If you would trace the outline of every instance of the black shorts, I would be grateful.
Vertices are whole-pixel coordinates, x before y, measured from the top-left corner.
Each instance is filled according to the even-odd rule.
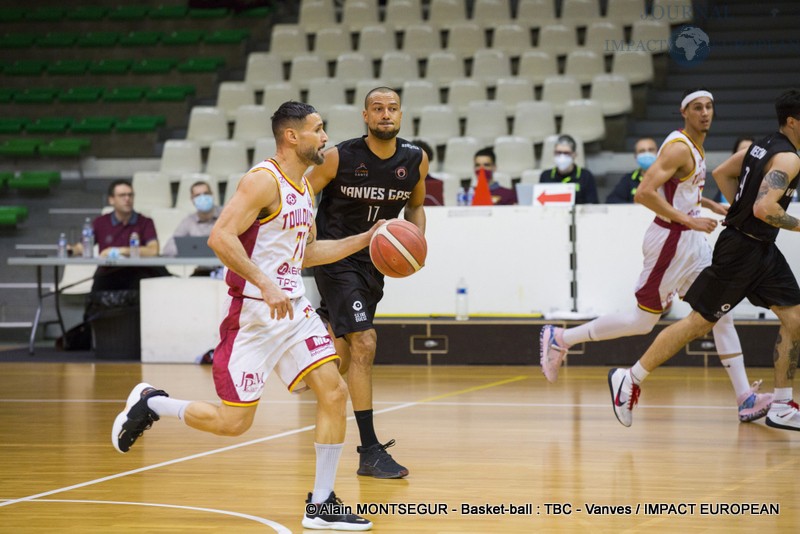
[[[684,297],[693,309],[709,321],[715,322],[745,298],[749,299],[752,304],[766,308],[774,306],[791,306],[800,304],[800,287],[787,261],[774,242],[764,242],[753,239],[733,228],[726,228],[720,235],[714,248],[712,264],[701,272]]]
[[[377,305],[383,297],[384,277],[371,263],[346,258],[333,264],[314,267],[314,276],[321,298],[321,303],[317,313],[329,323],[336,337],[341,337],[349,333],[372,329]]]

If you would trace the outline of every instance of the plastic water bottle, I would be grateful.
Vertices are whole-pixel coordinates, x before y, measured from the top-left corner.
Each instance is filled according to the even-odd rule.
[[[464,205],[470,206],[472,205],[475,191],[474,187],[470,187],[467,192],[466,204]]]
[[[455,315],[455,319],[459,321],[465,321],[469,319],[468,304],[468,288],[465,280],[462,276],[458,281],[456,289]]]
[[[94,234],[91,219],[87,217],[83,225],[81,242],[83,250],[82,256],[85,258],[93,258],[94,249]]]
[[[129,240],[129,257],[133,259],[138,259],[140,256],[140,240],[138,232],[131,232]]]
[[[462,187],[463,188],[459,188],[457,195],[457,205],[460,206],[464,206],[468,205],[467,202],[467,194],[466,190]]]
[[[57,251],[57,258],[65,258],[68,256],[67,245],[67,238],[65,233],[61,233],[58,239],[57,246],[58,246]]]

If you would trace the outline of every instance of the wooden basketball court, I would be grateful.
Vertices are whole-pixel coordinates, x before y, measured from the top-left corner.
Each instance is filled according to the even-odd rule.
[[[611,411],[605,368],[577,367],[563,369],[559,384],[549,385],[535,367],[378,366],[374,375],[378,437],[398,440],[390,452],[411,471],[405,480],[378,480],[356,476],[357,428],[350,421],[335,490],[347,505],[368,507],[376,533],[606,532],[796,532],[800,511],[800,433],[771,429],[762,422],[741,425],[737,420],[734,395],[722,368],[663,368],[647,380],[630,429],[620,426]],[[202,434],[171,418],[156,423],[126,456],[115,452],[110,441],[110,426],[132,386],[144,379],[179,398],[216,400],[209,366],[117,363],[78,364],[4,363],[0,369],[0,532],[142,533],[147,532],[300,532],[304,498],[313,485],[313,395],[291,396],[272,378],[252,430],[237,439]],[[750,369],[750,379],[763,378],[771,390],[771,369]]]

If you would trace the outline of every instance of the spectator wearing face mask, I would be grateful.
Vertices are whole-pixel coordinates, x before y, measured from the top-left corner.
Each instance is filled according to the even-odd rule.
[[[632,172],[622,177],[606,200],[606,203],[612,204],[619,203],[633,203],[633,199],[636,192],[646,171],[656,159],[658,148],[655,139],[648,137],[643,137],[636,141],[634,148],[634,153],[638,167]]]
[[[198,181],[191,186],[190,192],[193,203],[197,211],[189,215],[180,222],[174,233],[165,246],[162,253],[163,256],[177,256],[177,249],[174,237],[195,236],[200,237],[209,235],[221,211],[220,207],[215,205],[214,198],[210,185],[204,181]]]
[[[575,204],[595,204],[599,202],[594,175],[588,169],[581,167],[575,163],[577,146],[575,140],[570,135],[562,135],[557,139],[554,149],[554,168],[543,171],[540,177],[540,183],[575,183]]]

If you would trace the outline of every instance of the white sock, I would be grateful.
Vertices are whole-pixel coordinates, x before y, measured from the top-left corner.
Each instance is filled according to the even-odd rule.
[[[160,416],[171,416],[183,420],[185,410],[191,401],[176,399],[164,396],[155,396],[148,399],[147,403],[149,408]]]
[[[793,399],[793,387],[787,388],[774,388],[774,402],[784,403],[784,404]]]
[[[638,360],[630,370],[632,379],[635,384],[640,385],[645,379],[649,374],[649,373],[641,364]]]
[[[311,502],[316,504],[324,502],[330,495],[333,490],[336,474],[341,453],[343,449],[343,443],[335,444],[323,444],[315,443],[316,457],[316,470],[314,486]]]
[[[738,356],[721,360],[721,364],[725,369],[730,379],[735,391],[737,397],[742,395],[750,391],[750,386],[746,372],[743,355]]]
[[[573,328],[566,329],[563,333],[564,342],[571,346],[582,342],[606,340],[637,335],[647,334],[651,331],[659,319],[660,315],[647,312],[639,308],[635,308],[628,311],[606,315],[589,322]]]

